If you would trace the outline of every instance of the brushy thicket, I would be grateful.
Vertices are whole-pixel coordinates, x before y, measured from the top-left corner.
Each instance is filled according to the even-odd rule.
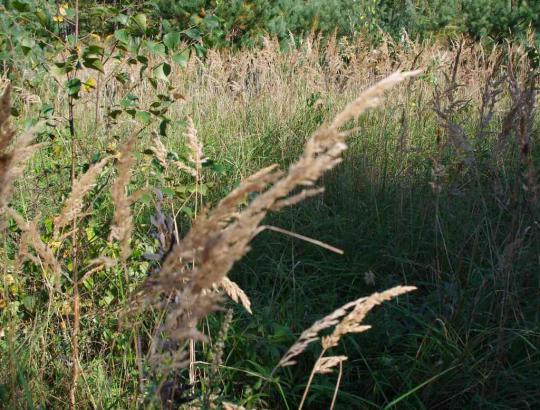
[[[0,95],[0,230],[2,234],[0,317],[0,398],[5,408],[428,408],[537,408],[540,402],[539,264],[537,98],[539,59],[534,33],[523,24],[536,23],[533,4],[522,2],[459,2],[454,15],[440,24],[433,15],[437,2],[351,2],[351,9],[335,7],[318,20],[324,2],[194,2],[103,2],[91,8],[81,0],[79,14],[69,3],[4,1]],[[440,29],[458,20],[470,35],[501,35],[501,27],[521,27],[522,43],[485,43],[458,36],[451,42]],[[357,6],[374,17],[350,37],[340,37]],[[395,23],[400,41],[376,28],[384,18]],[[444,38],[412,41],[403,26],[420,35],[431,32]],[[219,49],[205,47],[260,43],[260,48]],[[298,38],[288,32],[309,32],[316,21],[318,33]],[[127,3],[134,7],[128,16],[120,11]],[[492,17],[483,12],[492,6],[498,10]],[[391,19],[388,9],[403,6]]]

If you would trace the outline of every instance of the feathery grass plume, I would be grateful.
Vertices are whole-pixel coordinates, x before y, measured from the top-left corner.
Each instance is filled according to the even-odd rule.
[[[225,292],[234,302],[238,303],[240,302],[249,313],[252,314],[251,306],[251,302],[249,298],[241,288],[235,282],[231,281],[228,277],[224,277],[220,284],[221,287]]]
[[[319,340],[319,333],[323,330],[335,326],[333,333],[328,336],[322,337],[322,345],[324,350],[337,345],[344,334],[351,333],[359,333],[368,330],[371,326],[360,325],[367,313],[376,306],[399,295],[415,290],[417,287],[409,286],[398,286],[380,293],[375,293],[367,297],[363,297],[344,305],[325,317],[317,321],[302,333],[300,337],[281,359],[276,368],[290,366],[296,363],[293,359],[300,354],[313,342]]]
[[[355,100],[347,105],[343,111],[336,116],[330,127],[336,129],[340,128],[350,120],[356,118],[368,109],[376,106],[380,104],[380,100],[384,96],[384,92],[408,78],[418,76],[423,70],[414,70],[416,71],[402,72],[396,72],[387,77],[365,91]]]
[[[0,99],[0,213],[4,208],[8,202],[13,182],[21,175],[24,169],[24,164],[34,152],[41,148],[43,144],[38,144],[30,145],[36,132],[41,128],[42,124],[39,123],[19,137],[16,144],[11,144],[14,142],[15,132],[8,124],[9,119],[11,112],[11,85],[8,83]],[[13,149],[8,149],[13,145]]]
[[[198,171],[201,167],[204,162],[205,162],[205,158],[201,141],[199,140],[197,130],[191,117],[189,115],[187,118],[187,132],[186,134],[188,142],[188,146],[190,149],[190,153],[188,158],[195,166]]]
[[[279,362],[274,370],[275,373],[276,368],[290,366],[296,364],[295,357],[299,355],[313,342],[319,340],[319,333],[323,330],[332,327],[339,323],[341,318],[348,314],[350,310],[367,299],[365,296],[354,301],[348,303],[337,309],[333,312],[321,319],[315,322],[308,328],[304,330],[298,339],[289,349]]]
[[[332,373],[334,367],[347,360],[349,357],[341,355],[342,356],[333,356],[323,357],[319,359],[315,365],[314,372],[320,374],[327,374]]]
[[[163,144],[160,138],[158,133],[154,131],[153,133],[152,131],[153,139],[153,147],[151,148],[155,155],[159,163],[166,169],[168,168],[168,163],[167,158],[168,152],[166,148]]]
[[[23,233],[21,239],[19,249],[19,254],[22,259],[27,259],[39,266],[42,262],[54,275],[53,282],[55,286],[59,286],[62,273],[62,269],[60,264],[56,258],[53,251],[42,241],[37,224],[39,219],[39,215],[31,222],[27,222],[20,214],[11,208],[7,207],[6,211],[7,215],[12,218]],[[29,245],[35,250],[37,257],[36,257],[29,252]]]
[[[130,208],[135,197],[128,195],[127,188],[130,182],[135,161],[133,150],[137,140],[137,133],[127,140],[125,144],[120,148],[118,156],[118,166],[117,164],[118,175],[111,188],[112,196],[115,208],[111,229],[109,237],[109,242],[116,238],[120,243],[122,260],[126,261],[131,252],[129,243],[133,229],[132,215]]]
[[[158,161],[165,169],[169,169],[168,152],[157,133],[153,131],[153,145],[152,150]],[[175,160],[171,162],[180,170],[192,176],[197,177],[197,170],[193,168],[179,160]],[[195,144],[195,147],[199,147],[199,151],[193,151],[195,157],[197,156],[196,152],[202,152],[202,148],[199,144]],[[189,143],[190,149],[192,144]],[[196,136],[196,130],[195,132],[195,138]],[[190,154],[190,159],[192,156]]]
[[[338,345],[340,340],[345,334],[352,333],[359,333],[366,330],[370,327],[368,326],[361,325],[367,314],[371,310],[376,306],[381,304],[386,301],[390,300],[400,295],[416,290],[416,287],[412,286],[398,286],[379,293],[374,293],[361,302],[355,305],[352,311],[344,317],[336,327],[331,335],[322,338],[322,345],[325,350]]]
[[[385,90],[418,72],[392,74],[389,78],[370,88],[340,113],[330,125],[319,128],[306,143],[304,152],[298,161],[291,165],[287,173],[276,170],[275,166],[264,168],[243,182],[220,202],[212,211],[200,214],[185,237],[175,245],[164,261],[161,270],[146,280],[133,298],[133,309],[140,309],[150,305],[166,306],[168,317],[164,327],[169,337],[180,336],[182,341],[188,335],[198,333],[195,327],[199,320],[212,311],[218,308],[211,292],[207,292],[213,285],[221,283],[236,261],[240,260],[249,250],[249,243],[260,231],[261,222],[270,210],[277,210],[295,201],[287,201],[299,195],[293,192],[299,188],[309,192],[311,188],[324,173],[333,168],[341,161],[341,155],[346,148],[345,139],[349,133],[340,132],[338,128],[367,109],[376,106]],[[246,196],[251,193],[260,193],[246,207],[240,209]]]
[[[60,214],[54,218],[55,230],[54,235],[57,239],[60,229],[67,226],[76,218],[81,214],[84,203],[84,197],[92,190],[96,183],[96,179],[101,173],[110,158],[106,157],[91,166],[73,185],[72,192],[66,201]]]

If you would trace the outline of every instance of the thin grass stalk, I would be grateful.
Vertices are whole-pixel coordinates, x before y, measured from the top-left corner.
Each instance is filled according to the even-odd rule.
[[[316,366],[313,366],[308,381],[304,390],[302,398],[298,408],[298,410],[302,410],[302,409],[304,405],[314,377],[316,373]],[[327,349],[323,348],[318,358],[317,359],[316,363],[322,359],[327,350]]]
[[[339,365],[339,371],[337,380],[330,407],[330,410],[333,410],[335,405],[336,400],[340,385],[343,372],[343,364],[340,360]]]

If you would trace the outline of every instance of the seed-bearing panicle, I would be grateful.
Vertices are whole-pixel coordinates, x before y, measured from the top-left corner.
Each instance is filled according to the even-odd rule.
[[[137,135],[134,135],[122,146],[119,152],[117,165],[118,175],[111,188],[111,191],[115,209],[109,240],[117,239],[120,243],[122,260],[127,260],[131,252],[129,243],[133,229],[131,206],[134,198],[128,194],[127,189],[130,182],[135,161],[133,150],[137,140]]]
[[[203,145],[199,139],[197,130],[191,117],[187,117],[187,132],[186,134],[188,142],[188,146],[190,149],[189,160],[195,165],[196,169],[200,169],[205,159],[203,149]]]
[[[347,360],[349,357],[341,355],[342,356],[332,356],[322,357],[318,359],[315,365],[314,372],[321,374],[326,374],[331,373],[334,367]]]
[[[89,193],[96,184],[96,180],[109,160],[109,158],[105,158],[93,165],[73,184],[72,192],[66,201],[60,214],[54,219],[55,225],[55,237],[59,236],[59,230],[67,226],[75,219],[80,216],[83,208],[85,196]]]
[[[350,313],[345,316],[335,328],[332,334],[322,338],[322,345],[324,349],[326,349],[337,346],[341,338],[348,333],[359,333],[369,329],[370,326],[361,325],[368,312],[374,308],[374,307],[405,293],[410,292],[416,289],[416,287],[410,286],[398,286],[379,293],[375,293],[371,295],[355,305],[354,309]]]
[[[231,281],[228,277],[224,277],[220,284],[221,287],[225,292],[234,302],[238,303],[240,302],[249,313],[252,313],[251,308],[251,302],[249,298],[241,288],[235,282]]]

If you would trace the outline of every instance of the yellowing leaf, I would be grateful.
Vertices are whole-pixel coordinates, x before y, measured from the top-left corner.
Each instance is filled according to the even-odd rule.
[[[96,81],[94,78],[90,78],[84,83],[83,84],[83,90],[86,92],[90,92],[91,90],[96,88]]]
[[[93,42],[97,43],[101,42],[101,37],[98,35],[94,33],[91,33],[89,36]]]
[[[52,18],[54,19],[52,20],[58,23],[63,22],[64,20],[64,18],[60,15],[56,15]]]

